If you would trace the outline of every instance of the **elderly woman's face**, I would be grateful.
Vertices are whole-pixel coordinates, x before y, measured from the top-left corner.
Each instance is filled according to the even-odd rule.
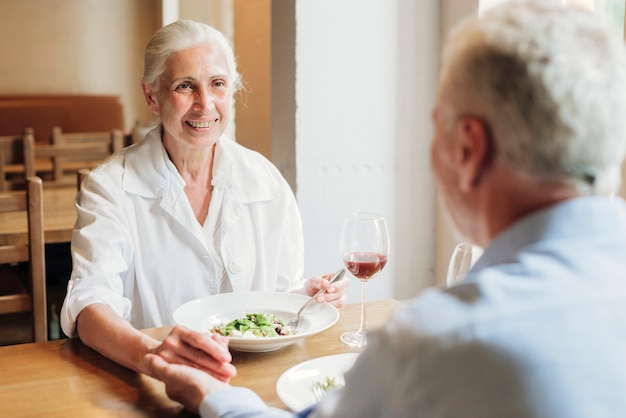
[[[148,104],[154,112],[160,115],[167,139],[178,143],[182,141],[189,145],[200,147],[205,147],[214,144],[226,128],[230,120],[233,101],[233,87],[230,80],[226,60],[220,50],[209,45],[202,45],[175,53],[166,62],[166,68],[161,78],[159,91],[151,95],[152,100],[147,96]]]

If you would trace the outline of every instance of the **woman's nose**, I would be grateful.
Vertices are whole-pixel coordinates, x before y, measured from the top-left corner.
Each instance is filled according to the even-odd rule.
[[[202,110],[211,109],[214,104],[213,97],[208,90],[197,90],[195,97],[194,105],[197,109]]]

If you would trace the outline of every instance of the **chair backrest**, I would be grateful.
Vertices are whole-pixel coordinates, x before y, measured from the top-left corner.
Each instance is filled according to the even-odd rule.
[[[86,178],[90,171],[90,169],[86,168],[82,168],[84,169],[79,169],[77,172],[77,190],[80,191],[84,180]]]
[[[49,158],[52,162],[52,171],[49,178],[44,177],[45,185],[75,185],[77,171],[82,168],[94,168],[110,155],[124,146],[124,136],[121,131],[115,130],[107,132],[64,133],[60,127],[54,127],[52,134],[52,144],[37,144],[34,152],[36,158]]]
[[[0,136],[0,192],[24,188],[26,183],[26,178],[35,175],[34,151],[34,137],[32,129],[27,128],[22,136]]]
[[[141,130],[139,121],[136,121],[131,130],[131,131],[124,134],[124,146],[128,146],[139,142],[143,139],[142,132]]]
[[[27,218],[28,230],[28,241],[13,243],[2,241],[0,232],[0,264],[7,265],[23,262],[28,262],[29,268],[29,288],[27,293],[8,294],[0,296],[0,314],[23,312],[32,312],[33,322],[33,340],[38,341],[46,341],[48,337],[45,263],[43,221],[43,207],[42,182],[40,178],[32,176],[26,179],[26,191],[12,191],[0,193],[0,212],[23,212]]]

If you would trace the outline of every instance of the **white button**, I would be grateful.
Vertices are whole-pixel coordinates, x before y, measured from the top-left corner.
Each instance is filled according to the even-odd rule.
[[[242,268],[241,263],[239,260],[233,260],[229,262],[228,267],[229,272],[233,274],[236,274],[240,272]]]

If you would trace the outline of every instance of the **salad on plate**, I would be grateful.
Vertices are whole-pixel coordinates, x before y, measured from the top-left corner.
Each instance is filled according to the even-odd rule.
[[[267,313],[249,313],[244,317],[235,319],[229,322],[217,325],[210,329],[211,332],[230,337],[250,337],[267,338],[293,335],[296,331],[287,325],[273,314]]]

